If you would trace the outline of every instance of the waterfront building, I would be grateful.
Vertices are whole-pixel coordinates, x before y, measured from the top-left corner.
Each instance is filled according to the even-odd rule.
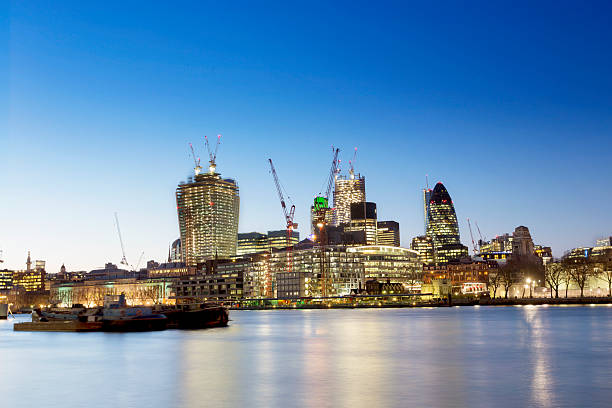
[[[177,280],[173,285],[177,299],[197,299],[201,301],[212,300],[210,299],[223,301],[228,300],[235,300],[244,298],[244,281],[246,261],[241,261],[233,262],[229,260],[224,260],[224,262],[217,264],[214,272],[194,275]]]
[[[468,256],[468,250],[460,241],[459,228],[456,214],[452,200],[447,190],[443,184],[438,182],[431,193],[429,205],[429,215],[426,235],[430,236],[433,242],[435,262],[442,264]]]
[[[218,258],[227,258],[236,255],[239,217],[239,189],[234,179],[222,179],[219,173],[216,173],[214,163],[211,163],[210,171],[204,174],[197,172],[188,182],[179,184],[176,191],[177,208],[181,242],[182,260],[189,266],[195,266],[209,259]]]
[[[52,284],[48,298],[50,303],[57,304],[68,307],[74,304],[81,304],[89,307],[102,306],[106,295],[119,295],[124,292],[128,305],[135,305],[171,304],[175,302],[172,287],[173,280],[169,278],[149,279],[124,278],[108,280],[90,280],[78,282],[60,282]]]
[[[377,214],[376,203],[372,202],[360,202],[358,203],[352,203],[350,207],[351,209],[351,220],[348,226],[344,227],[345,231],[354,232],[362,231],[365,236],[365,245],[377,245]]]
[[[347,295],[364,287],[365,279],[365,271],[361,254],[357,252],[349,252],[345,246],[330,245],[324,246],[314,246],[310,243],[306,243],[292,251],[278,251],[272,253],[270,261],[270,272],[276,279],[276,297],[281,298],[336,296]],[[291,271],[287,271],[286,265],[290,256],[292,264]]]
[[[12,289],[13,287],[13,275],[14,271],[6,269],[2,270],[0,270],[0,291],[7,291]]]
[[[426,235],[414,237],[411,243],[411,249],[417,252],[421,261],[425,265],[432,265],[435,263],[433,241],[431,237]]]
[[[351,171],[348,177],[344,176],[337,176],[335,179],[335,187],[333,197],[333,206],[335,210],[334,215],[333,225],[337,226],[350,223],[351,219],[351,204],[366,201],[365,181],[365,177],[358,174],[356,175]]]
[[[273,293],[266,293],[270,279],[269,270],[269,254],[265,253],[227,259],[207,261],[204,268],[195,275],[181,277],[173,284],[177,298],[194,298],[202,301],[209,300],[234,300],[248,298],[256,298],[273,297]]]
[[[405,293],[406,289],[404,285],[400,283],[382,282],[375,280],[368,280],[365,287],[368,295],[379,295],[400,294]]]
[[[377,221],[377,243],[381,245],[393,246],[400,247],[400,236],[399,223],[395,221]]]
[[[374,280],[385,282],[400,283],[409,286],[421,281],[422,277],[423,265],[417,252],[413,250],[394,246],[376,245],[352,247],[347,248],[348,253],[360,254],[360,260],[364,266],[365,280]]]
[[[423,282],[427,284],[431,283],[435,280],[448,280],[451,284],[455,293],[468,293],[481,292],[486,290],[489,279],[489,275],[496,272],[498,268],[497,262],[491,261],[466,261],[460,262],[451,262],[444,264],[424,266],[423,271]]]
[[[36,292],[45,290],[45,279],[46,273],[44,269],[40,269],[38,270],[33,270],[17,271],[13,273],[12,282],[13,280],[13,287],[19,289],[23,290],[27,292]]]

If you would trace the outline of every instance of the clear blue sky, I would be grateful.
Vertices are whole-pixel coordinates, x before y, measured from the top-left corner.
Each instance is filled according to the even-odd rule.
[[[193,142],[204,156],[203,135],[224,134],[218,156],[218,171],[239,182],[241,197],[240,232],[282,229],[284,222],[266,159],[273,158],[282,182],[294,200],[301,233],[305,237],[310,201],[325,182],[331,158],[331,144],[341,147],[345,164],[358,145],[357,170],[366,176],[368,200],[378,202],[379,218],[399,220],[404,247],[423,230],[421,190],[429,173],[431,183],[443,180],[455,202],[464,244],[470,243],[466,217],[477,220],[486,238],[511,231],[518,225],[528,225],[536,242],[552,246],[556,256],[568,248],[593,244],[596,238],[612,234],[611,206],[612,134],[612,33],[609,2],[434,2],[309,2],[298,5],[239,2],[71,2],[11,1],[1,5],[0,109],[0,248],[4,250],[7,267],[22,268],[28,248],[35,259],[47,259],[49,272],[55,272],[64,261],[69,270],[89,269],[122,258],[112,215],[118,211],[130,262],[135,263],[143,250],[147,259],[164,260],[169,243],[178,236],[174,190],[191,171],[188,142]]]

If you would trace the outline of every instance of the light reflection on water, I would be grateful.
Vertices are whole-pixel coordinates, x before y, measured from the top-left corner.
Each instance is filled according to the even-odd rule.
[[[534,406],[543,407],[574,406],[608,406],[612,393],[612,308],[606,307],[499,307],[377,310],[232,311],[230,327],[199,331],[170,331],[150,333],[17,333],[12,331],[12,321],[0,321],[0,407],[130,406],[163,407],[234,406],[297,406],[312,407],[339,406],[365,407],[384,406]]]

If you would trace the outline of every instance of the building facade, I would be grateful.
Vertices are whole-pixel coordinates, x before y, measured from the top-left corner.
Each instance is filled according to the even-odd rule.
[[[344,176],[339,176],[335,178],[335,187],[333,197],[333,207],[335,208],[333,225],[349,224],[351,220],[351,204],[366,201],[365,178],[359,174],[355,175],[351,173],[348,177]]]
[[[252,254],[263,252],[268,252],[273,249],[279,249],[287,247],[287,230],[277,230],[275,231],[269,231],[265,234],[256,232],[244,233],[238,233],[238,239],[237,256]],[[299,241],[299,232],[292,229],[289,242],[291,246],[296,245]]]
[[[413,238],[411,244],[411,249],[417,252],[421,261],[425,265],[432,265],[435,263],[433,241],[431,237],[426,235],[422,235]]]
[[[400,234],[399,223],[395,221],[377,221],[377,243],[381,245],[400,247]]]
[[[346,249],[350,253],[359,254],[364,267],[365,280],[376,280],[382,282],[402,283],[406,286],[412,285],[422,279],[423,266],[418,253],[410,249],[392,246],[376,245],[371,245],[367,246],[350,247]]]
[[[365,236],[365,245],[377,245],[377,212],[376,203],[370,202],[351,203],[351,219],[349,225],[345,227],[345,231],[352,232],[363,232]]]
[[[214,166],[211,166],[211,171],[204,174],[196,174],[188,183],[181,183],[176,190],[177,207],[181,242],[182,260],[190,267],[217,257],[226,258],[236,255],[239,217],[239,190],[235,181],[231,179],[222,179],[219,174],[214,172]]]
[[[459,228],[456,214],[452,200],[445,186],[441,183],[437,183],[431,194],[429,205],[429,215],[426,235],[432,238],[435,262],[441,264],[447,263],[468,256],[468,250],[460,241]]]

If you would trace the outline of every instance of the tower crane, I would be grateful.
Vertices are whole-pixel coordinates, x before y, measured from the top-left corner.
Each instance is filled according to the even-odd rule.
[[[354,152],[352,160],[349,161],[349,169],[350,179],[354,179],[355,177],[354,165],[356,157],[357,151],[357,147],[355,147],[354,150]]]
[[[287,255],[286,272],[292,272],[292,248],[291,239],[293,230],[298,227],[298,224],[294,222],[295,205],[292,204],[288,211],[283,192],[283,190],[271,158],[269,161],[271,171],[277,191],[285,219],[286,223],[286,245]],[[266,294],[269,296],[273,295],[273,291],[271,285],[271,276],[268,268],[266,279]]]
[[[475,243],[471,226],[470,220],[468,217],[467,220],[469,228],[471,239],[473,248],[474,256],[477,252],[477,248]]]
[[[479,227],[477,221],[475,223],[479,234],[480,240],[481,244],[482,243],[486,242],[485,238],[482,235]]]
[[[122,258],[120,264],[124,265],[129,266],[129,264],[126,258],[126,256],[124,246],[120,229],[118,217],[117,212],[114,213],[116,224],[117,230],[120,242],[122,253]]]
[[[326,188],[325,198],[329,199],[330,195],[331,195],[334,184],[335,178],[337,174],[339,162],[338,157],[340,149],[338,148],[333,149],[333,145],[332,148],[334,152],[334,154],[330,171],[328,181],[327,190]]]
[[[215,146],[214,153],[210,145],[209,140],[207,136],[203,137],[205,138],[206,149],[207,148],[209,155],[209,170],[212,175],[215,171],[216,167],[216,158],[220,142],[221,136],[221,134],[217,134],[217,141]]]
[[[194,162],[195,166],[194,169],[195,175],[199,175],[202,169],[202,168],[200,165],[200,158],[198,157],[196,157],[194,149],[192,144],[190,142],[189,144]]]

